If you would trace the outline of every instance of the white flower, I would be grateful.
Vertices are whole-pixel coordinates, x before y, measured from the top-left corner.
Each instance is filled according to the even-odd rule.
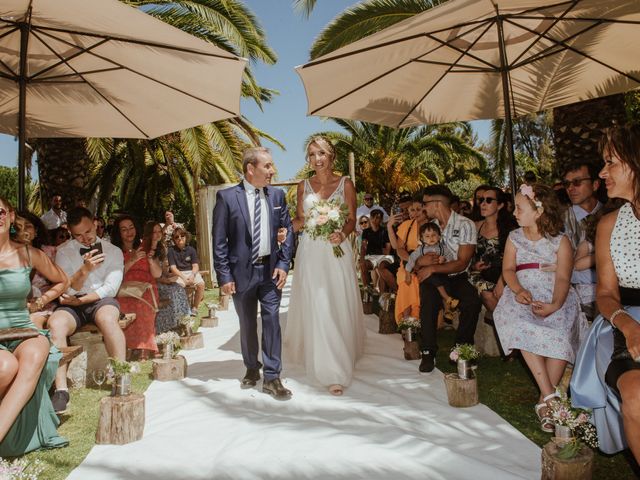
[[[307,226],[311,228],[315,228],[316,224],[316,222],[315,218],[311,217],[307,220]]]
[[[331,210],[328,214],[328,218],[333,221],[337,221],[340,217],[340,216],[339,212],[335,210]]]

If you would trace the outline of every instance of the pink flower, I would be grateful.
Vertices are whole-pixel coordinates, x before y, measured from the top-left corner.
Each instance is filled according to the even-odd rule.
[[[533,189],[530,185],[524,184],[523,183],[520,187],[520,193],[525,196],[529,197],[532,200],[534,200],[535,196]]]
[[[457,350],[452,350],[450,354],[450,359],[454,361],[457,361],[459,357],[459,354]]]
[[[582,424],[587,422],[589,417],[588,416],[588,415],[583,412],[579,414],[576,420],[579,424]]]
[[[317,217],[316,222],[317,225],[322,225],[326,224],[329,219],[327,215],[322,214]]]

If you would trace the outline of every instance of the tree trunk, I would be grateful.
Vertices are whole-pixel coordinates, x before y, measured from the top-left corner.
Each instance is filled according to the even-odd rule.
[[[83,138],[56,138],[52,139],[39,139],[35,142],[36,146],[40,187],[45,211],[50,208],[49,201],[52,195],[57,193],[63,196],[64,209],[68,210],[74,207],[78,201],[89,202],[91,195],[86,189],[89,182],[92,165],[85,151],[85,142]]]
[[[597,147],[603,130],[615,124],[622,124],[626,122],[625,99],[623,94],[618,94],[605,97],[589,100],[560,107],[554,109],[553,130],[556,155],[556,168],[578,160],[587,160],[597,165],[603,163]]]

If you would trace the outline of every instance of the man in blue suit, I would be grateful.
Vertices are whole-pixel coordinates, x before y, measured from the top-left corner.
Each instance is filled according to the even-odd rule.
[[[243,388],[254,387],[260,378],[260,370],[262,366],[257,357],[259,348],[257,333],[257,306],[260,301],[262,322],[262,347],[264,367],[263,391],[280,400],[290,399],[291,391],[285,388],[280,380],[282,347],[279,311],[282,289],[285,283],[291,259],[293,240],[291,222],[283,191],[269,186],[275,170],[269,149],[262,147],[248,148],[243,155],[243,166],[244,180],[236,186],[218,192],[213,215],[213,250],[215,271],[223,294],[233,295],[234,305],[239,317],[242,355],[247,372],[241,383]],[[278,248],[277,236],[279,228],[286,228],[287,234],[284,243]]]

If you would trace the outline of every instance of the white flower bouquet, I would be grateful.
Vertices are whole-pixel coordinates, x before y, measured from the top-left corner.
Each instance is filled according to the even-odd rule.
[[[420,329],[421,324],[419,319],[416,318],[411,316],[408,316],[404,318],[399,322],[398,327],[401,330],[405,330],[409,328],[416,329]]]
[[[461,360],[466,360],[466,361],[478,359],[480,355],[479,352],[473,344],[456,344],[454,348],[450,352],[449,358],[454,361]]]
[[[38,458],[34,461],[30,461],[25,458],[16,459],[12,461],[6,460],[0,457],[0,480],[37,480],[40,474],[44,471],[44,467]]]
[[[579,451],[582,443],[593,449],[598,448],[599,445],[595,426],[590,421],[592,413],[588,410],[573,407],[566,394],[560,390],[555,390],[559,398],[551,403],[551,416],[554,422],[558,425],[569,427],[576,439],[563,446],[558,454],[559,458],[569,459],[574,457]]]
[[[306,218],[304,228],[304,232],[310,235],[312,239],[320,238],[328,241],[329,236],[333,233],[341,230],[345,222],[348,215],[348,209],[345,203],[334,200],[319,200],[310,210]],[[345,254],[340,245],[333,246],[333,254],[338,258],[342,257]]]
[[[180,337],[176,332],[172,331],[168,331],[160,334],[156,336],[156,344],[161,345],[165,345],[170,344],[174,347],[180,347]]]

